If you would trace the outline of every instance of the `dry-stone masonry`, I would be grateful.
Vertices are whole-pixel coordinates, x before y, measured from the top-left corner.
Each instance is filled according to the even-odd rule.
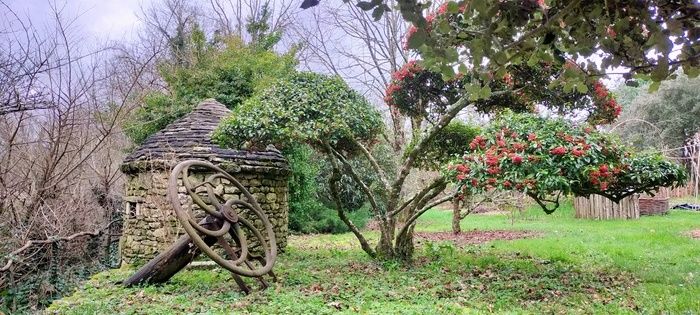
[[[178,163],[185,160],[196,159],[209,161],[230,173],[242,183],[254,196],[272,223],[279,249],[283,249],[286,245],[288,230],[288,177],[290,173],[288,164],[280,152],[271,147],[266,151],[244,151],[223,149],[212,143],[211,136],[221,119],[231,113],[223,105],[210,99],[199,104],[193,112],[169,125],[161,131],[148,138],[142,145],[126,158],[121,168],[126,175],[124,226],[121,242],[121,251],[122,261],[127,264],[141,264],[154,257],[184,233],[167,199],[167,184],[171,169]],[[218,182],[215,191],[229,198],[241,198],[240,194],[235,187],[226,182]],[[211,173],[193,171],[190,175],[193,181],[200,182]],[[192,201],[185,192],[184,187],[180,187],[180,200],[186,205]],[[262,223],[258,219],[254,224],[263,231]],[[253,219],[247,212],[242,211],[241,216]]]

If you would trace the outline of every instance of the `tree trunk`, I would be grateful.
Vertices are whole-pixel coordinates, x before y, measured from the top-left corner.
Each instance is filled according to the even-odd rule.
[[[460,224],[461,220],[461,205],[460,201],[456,196],[452,201],[453,210],[452,221],[452,233],[457,234],[461,233],[461,228]]]
[[[405,144],[405,138],[406,136],[404,130],[404,117],[400,113],[396,107],[390,106],[390,111],[392,122],[394,137],[393,148],[395,152],[400,152]]]
[[[380,226],[380,239],[377,245],[376,250],[377,256],[384,259],[393,259],[395,254],[393,243],[393,237],[395,229],[395,219],[385,217],[379,222]]]
[[[414,251],[414,247],[413,238],[415,224],[412,224],[405,233],[399,234],[396,239],[395,252],[395,258],[396,258],[404,262],[410,262],[412,259]]]

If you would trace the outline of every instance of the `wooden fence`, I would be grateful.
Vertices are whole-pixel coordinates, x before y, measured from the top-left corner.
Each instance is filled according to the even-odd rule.
[[[698,197],[698,184],[694,183],[693,181],[689,181],[686,186],[671,188],[663,187],[659,190],[658,194],[662,195],[662,196],[671,198],[686,197],[693,196]]]
[[[638,203],[638,195],[635,195],[625,198],[618,203],[616,203],[600,195],[592,195],[587,198],[585,197],[578,197],[574,198],[575,218],[600,219],[600,220],[613,219],[637,219],[640,217],[640,213]]]

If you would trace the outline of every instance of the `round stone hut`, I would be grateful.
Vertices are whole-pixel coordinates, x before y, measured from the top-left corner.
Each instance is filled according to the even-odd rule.
[[[254,196],[269,219],[275,232],[278,248],[282,249],[286,246],[288,227],[288,179],[290,172],[289,166],[282,154],[271,146],[265,151],[247,151],[224,149],[213,143],[211,138],[220,121],[231,113],[225,106],[210,98],[202,102],[188,115],[172,123],[162,130],[151,136],[139,147],[126,157],[121,167],[122,172],[126,175],[124,223],[120,245],[122,262],[128,264],[139,264],[150,260],[176,240],[183,232],[171,206],[167,199],[167,184],[172,168],[181,161],[195,159],[208,161],[227,171],[240,181]],[[215,189],[229,198],[240,198],[239,192],[231,185],[220,183]],[[198,172],[189,175],[200,181],[212,173]],[[190,200],[185,193],[184,188],[180,188],[181,200]],[[258,219],[257,225],[262,225]]]

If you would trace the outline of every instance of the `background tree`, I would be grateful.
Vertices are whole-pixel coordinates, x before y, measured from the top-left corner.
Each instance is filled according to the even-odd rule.
[[[3,110],[0,114],[0,245],[0,291],[4,292],[0,298],[0,308],[15,311],[46,304],[64,292],[81,277],[114,264],[115,238],[111,234],[120,231],[111,227],[119,224],[120,203],[118,193],[121,148],[127,141],[120,133],[119,126],[128,114],[140,91],[143,74],[153,60],[153,56],[143,59],[143,63],[135,64],[112,57],[119,52],[118,47],[85,45],[82,35],[62,7],[51,6],[52,17],[46,20],[46,29],[35,25],[31,19],[21,17],[5,2],[0,1],[0,65],[0,94]],[[71,235],[78,235],[83,242],[65,243]]]
[[[275,78],[284,76],[293,71],[296,61],[293,50],[283,55],[256,47],[244,44],[239,39],[233,38],[226,39],[220,47],[205,43],[201,33],[196,33],[195,37],[202,42],[202,48],[198,58],[188,67],[161,67],[161,75],[166,84],[167,91],[152,91],[144,99],[143,105],[137,109],[125,129],[134,142],[139,143],[171,122],[189,113],[202,99],[215,98],[229,108],[233,108],[252,95],[255,89],[264,87]]]
[[[613,126],[611,130],[620,135],[623,141],[641,149],[659,151],[683,163],[690,172],[691,176],[689,184],[694,186],[695,196],[700,189],[700,147],[700,124],[697,118],[700,113],[700,78],[689,79],[686,75],[679,75],[676,79],[663,82],[656,93],[648,93],[645,85],[634,87],[625,86],[617,89],[615,93],[628,96],[624,104],[625,108],[619,122]]]
[[[196,2],[177,0],[163,0],[151,3],[148,7],[142,8],[140,18],[145,26],[140,35],[138,48],[125,51],[126,58],[137,60],[142,51],[157,51],[156,66],[149,74],[152,78],[143,101],[134,113],[125,128],[131,139],[138,144],[171,122],[190,112],[199,101],[208,98],[215,98],[231,109],[251,95],[256,86],[269,81],[269,77],[284,75],[296,66],[295,48],[291,47],[286,53],[276,53],[273,49],[283,37],[283,29],[289,25],[289,5],[276,6],[268,1],[249,0],[234,3],[229,1],[204,1],[198,6]]]
[[[681,75],[679,77],[662,83],[658,91],[654,93],[648,93],[643,86],[635,88],[626,87],[621,90],[626,91],[633,90],[628,94],[636,94],[628,99],[624,104],[625,108],[620,118],[619,126],[615,127],[615,131],[620,134],[625,141],[639,148],[654,148],[658,149],[682,147],[687,140],[700,131],[700,121],[696,118],[700,117],[700,78],[689,79],[687,76]]]
[[[280,39],[285,42],[289,32],[284,32],[293,26],[293,11],[295,4],[289,1],[247,0],[234,1],[224,0],[209,0],[201,2],[208,20],[212,21],[214,32],[217,36],[241,38],[245,42],[253,45],[257,42],[270,43],[274,42],[273,47]],[[264,39],[277,38],[271,42]]]

